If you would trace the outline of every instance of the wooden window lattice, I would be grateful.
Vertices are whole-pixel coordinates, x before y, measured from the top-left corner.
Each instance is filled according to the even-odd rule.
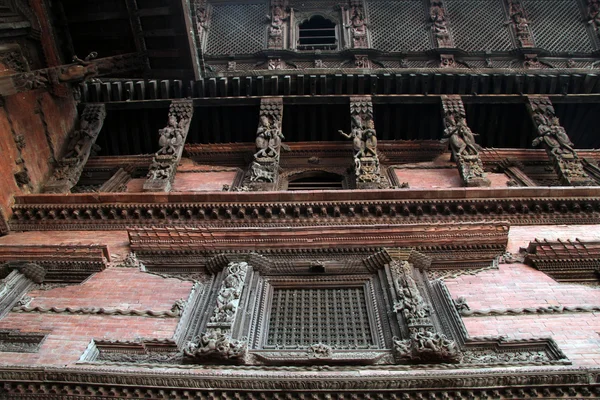
[[[336,349],[363,349],[375,347],[370,327],[364,288],[360,287],[350,288],[286,289],[274,289],[272,299],[272,306],[266,348],[305,348],[318,343],[322,343]]]

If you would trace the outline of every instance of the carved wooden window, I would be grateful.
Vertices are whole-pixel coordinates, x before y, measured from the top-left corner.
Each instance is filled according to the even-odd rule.
[[[338,288],[274,288],[272,296],[272,303],[268,329],[267,340],[264,348],[305,348],[317,343],[322,343],[336,349],[364,349],[374,347],[373,335],[371,331],[369,313],[364,287]]]
[[[334,22],[319,15],[315,15],[299,24],[298,29],[298,37],[297,50],[336,50],[338,47],[338,41],[336,24]]]
[[[387,307],[381,303],[378,294],[379,280],[371,275],[359,275],[348,277],[333,275],[317,277],[312,275],[281,278],[277,276],[265,277],[264,285],[258,297],[262,299],[255,312],[255,321],[258,325],[250,336],[251,347],[255,349],[288,351],[299,350],[309,350],[316,345],[323,345],[335,350],[378,350],[390,347],[391,334],[384,335],[381,329]]]

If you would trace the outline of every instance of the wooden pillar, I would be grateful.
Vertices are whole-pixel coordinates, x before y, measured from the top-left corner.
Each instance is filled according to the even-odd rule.
[[[170,106],[168,120],[168,125],[164,128],[159,130],[159,144],[161,148],[154,156],[152,164],[150,166],[148,175],[143,187],[144,192],[169,192],[173,183],[178,165],[182,155],[185,142],[188,134],[191,121],[194,113],[193,102],[190,98],[182,100],[173,100]]]
[[[574,146],[556,115],[555,110],[549,98],[542,96],[528,96],[528,109],[538,134],[537,138],[533,142],[533,147],[541,146],[540,145],[544,147],[553,166],[562,184],[566,186],[591,186],[596,184],[594,180],[587,174]]]
[[[373,115],[373,106],[371,96],[350,97],[351,133],[338,132],[345,137],[353,140],[354,158],[354,169],[357,189],[384,189],[390,187],[389,181],[381,172],[381,168],[377,150],[377,139]]]
[[[444,123],[445,127],[444,136],[449,141],[451,150],[462,180],[464,185],[468,187],[487,187],[491,184],[484,171],[482,162],[479,153],[479,147],[475,141],[474,134],[467,125],[465,108],[460,96],[442,96],[442,100]]]
[[[87,104],[83,110],[80,117],[80,127],[72,135],[67,148],[67,152],[59,162],[53,174],[48,183],[44,187],[43,192],[48,193],[68,193],[78,182],[84,167],[91,153],[104,122],[106,115],[105,105],[101,104]]]

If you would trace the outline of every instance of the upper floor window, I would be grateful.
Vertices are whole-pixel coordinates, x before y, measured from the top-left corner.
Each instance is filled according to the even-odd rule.
[[[300,24],[298,32],[298,50],[336,50],[338,46],[338,40],[336,30],[336,24],[330,20],[318,15],[315,15]]]
[[[318,171],[314,171],[294,176],[289,180],[287,190],[289,191],[312,190],[342,190],[344,187],[344,177],[340,175],[336,174]]]

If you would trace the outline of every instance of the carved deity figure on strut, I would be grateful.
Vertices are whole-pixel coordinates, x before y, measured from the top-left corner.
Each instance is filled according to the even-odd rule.
[[[348,134],[341,130],[337,131],[343,136],[353,141],[353,147],[355,155],[355,158],[361,158],[365,157],[366,153],[365,152],[366,148],[365,137],[365,131],[363,128],[363,123],[362,118],[358,115],[354,115],[351,119],[351,132]]]
[[[175,154],[177,150],[183,143],[183,137],[182,132],[175,116],[169,116],[169,121],[167,127],[159,130],[160,137],[159,140],[159,144],[161,148],[158,152],[158,154]]]
[[[479,153],[478,146],[475,141],[475,135],[467,125],[465,117],[461,115],[457,115],[450,113],[446,116],[446,125],[447,127],[444,132],[444,138],[448,139],[451,147],[456,157],[467,156],[477,156]]]
[[[272,121],[268,116],[264,115],[260,117],[259,126],[257,130],[256,145],[258,151],[254,154],[255,159],[264,159],[264,158],[276,160],[279,155],[279,150],[281,146],[281,142],[284,138],[279,125],[278,121],[274,119]]]
[[[562,156],[569,155],[574,158],[578,158],[577,151],[572,147],[574,146],[563,127],[561,126],[558,118],[552,116],[550,120],[542,115],[538,114],[534,116],[534,120],[538,128],[539,136],[533,141],[532,145],[536,147],[542,143],[545,143],[553,154]]]

